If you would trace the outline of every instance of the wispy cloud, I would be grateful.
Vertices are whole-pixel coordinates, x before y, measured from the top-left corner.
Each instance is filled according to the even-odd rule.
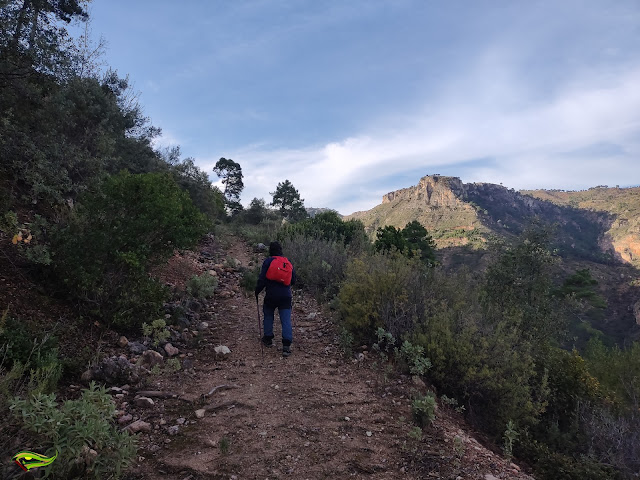
[[[397,187],[393,178],[408,170],[423,169],[424,174],[435,173],[438,168],[460,166],[459,176],[465,181],[482,181],[500,183],[516,188],[547,187],[583,188],[613,179],[617,183],[637,172],[640,125],[640,69],[630,70],[605,86],[596,81],[568,87],[544,102],[513,105],[512,96],[498,94],[513,88],[511,81],[502,82],[503,76],[493,77],[490,70],[480,68],[452,89],[451,93],[423,113],[407,119],[400,125],[387,125],[380,118],[368,132],[324,145],[301,149],[262,150],[258,148],[234,152],[234,158],[242,164],[247,175],[244,198],[247,202],[254,196],[267,198],[278,182],[288,178],[297,187],[309,206],[330,206],[346,214],[353,210],[370,208],[380,202],[380,191],[366,187],[389,178],[389,190]],[[566,153],[586,148],[597,143],[620,146],[617,150],[596,149],[582,158],[569,160]],[[493,163],[480,162],[476,168],[469,159],[491,156]],[[493,85],[492,89],[484,89],[485,84]]]

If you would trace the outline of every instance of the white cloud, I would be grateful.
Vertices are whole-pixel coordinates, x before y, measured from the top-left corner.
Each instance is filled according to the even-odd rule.
[[[601,142],[622,145],[625,150],[637,153],[640,124],[640,69],[627,72],[608,85],[586,82],[566,89],[544,103],[521,105],[515,110],[509,93],[510,81],[497,85],[485,97],[483,90],[476,87],[478,76],[488,83],[490,72],[483,70],[451,89],[451,93],[425,113],[407,120],[404,125],[385,126],[383,118],[366,133],[323,145],[300,149],[265,150],[259,146],[234,152],[231,157],[242,165],[245,176],[244,204],[256,196],[268,199],[278,182],[288,179],[298,188],[307,206],[329,206],[345,213],[375,206],[386,191],[370,187],[404,172],[422,169],[425,175],[445,167],[450,171],[460,163],[458,174],[465,182],[478,181],[501,183],[512,188],[582,188],[607,183],[614,184],[639,183],[637,158],[623,155],[582,158],[564,153]],[[491,165],[473,166],[468,160],[485,157],[494,159]],[[501,90],[507,93],[504,97],[494,93]],[[452,92],[467,92],[463,96]]]
[[[179,146],[181,143],[177,136],[174,135],[170,132],[162,128],[162,134],[159,136],[153,139],[152,146],[156,149],[170,148],[171,147]]]

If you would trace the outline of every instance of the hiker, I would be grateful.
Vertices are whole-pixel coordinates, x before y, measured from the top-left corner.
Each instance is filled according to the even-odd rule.
[[[292,301],[291,285],[295,283],[296,276],[294,268],[287,258],[283,256],[282,247],[279,242],[271,242],[269,246],[269,257],[264,260],[255,291],[256,299],[261,291],[266,287],[266,293],[263,305],[264,329],[263,344],[267,347],[273,347],[273,325],[276,307],[277,308],[282,327],[282,355],[287,358],[291,353],[291,345],[293,336],[291,319]]]

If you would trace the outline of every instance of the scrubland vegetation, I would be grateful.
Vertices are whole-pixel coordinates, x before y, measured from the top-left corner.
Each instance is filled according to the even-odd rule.
[[[418,222],[407,222],[406,228],[380,227],[372,244],[359,221],[343,221],[334,211],[307,218],[299,193],[287,179],[277,186],[270,204],[255,198],[245,210],[238,201],[243,182],[240,164],[223,158],[216,167],[225,180],[225,193],[213,187],[207,175],[177,149],[158,151],[151,142],[160,132],[144,117],[124,78],[112,71],[102,73],[92,67],[92,56],[70,43],[63,26],[69,19],[86,17],[81,2],[64,2],[3,1],[0,16],[0,158],[0,249],[17,275],[27,274],[47,295],[73,305],[84,323],[100,322],[119,332],[140,332],[157,320],[170,293],[149,272],[177,249],[191,248],[215,226],[236,232],[253,244],[279,239],[298,272],[298,287],[310,291],[334,310],[345,351],[363,343],[374,345],[399,367],[430,382],[441,397],[457,403],[469,422],[491,436],[512,455],[531,464],[539,479],[581,479],[631,478],[640,468],[640,345],[624,349],[608,346],[596,337],[580,352],[565,340],[574,300],[600,303],[587,271],[579,271],[556,286],[548,272],[556,258],[549,247],[552,234],[543,228],[530,228],[511,245],[496,245],[487,271],[442,271],[431,236]],[[36,327],[5,303],[0,320],[0,413],[9,420],[0,428],[0,439],[21,432],[51,446],[46,454],[60,453],[48,472],[71,478],[117,477],[135,456],[134,440],[113,425],[111,400],[94,384],[70,402],[56,396],[60,378],[78,373],[72,361],[60,357],[54,326]],[[427,426],[434,412],[435,396],[414,399],[415,418],[420,426]],[[210,296],[216,288],[212,279],[195,277],[188,285],[190,295],[201,298]],[[245,286],[250,289],[256,272],[247,272]],[[95,458],[91,451],[110,452]]]
[[[355,221],[343,222],[333,213],[324,213],[307,220],[280,228],[276,236],[283,240],[285,251],[300,273],[301,283],[334,308],[342,332],[340,338],[345,351],[363,343],[379,346],[382,332],[387,334],[385,352],[398,364],[405,364],[408,373],[407,352],[418,352],[424,363],[420,373],[443,395],[462,407],[468,422],[491,435],[499,445],[507,445],[512,455],[531,464],[538,478],[586,479],[631,478],[639,469],[638,408],[640,381],[640,351],[637,344],[627,350],[608,346],[596,334],[580,352],[568,341],[568,330],[577,300],[598,305],[603,301],[593,290],[594,281],[587,270],[577,271],[555,286],[549,273],[557,259],[551,249],[552,230],[534,224],[511,245],[494,245],[491,264],[485,272],[444,272],[427,254],[412,255],[409,249],[386,248],[380,243],[398,237],[398,229],[380,229],[377,244],[366,243],[364,228]],[[274,225],[267,220],[263,224],[236,227],[254,242],[274,238]],[[421,424],[425,423],[426,399],[415,404]]]

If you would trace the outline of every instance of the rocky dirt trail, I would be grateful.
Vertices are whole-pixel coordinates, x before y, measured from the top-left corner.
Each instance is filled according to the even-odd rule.
[[[138,460],[127,473],[128,479],[276,479],[280,478],[313,479],[335,478],[408,479],[431,478],[471,479],[530,479],[517,467],[488,450],[459,427],[454,412],[439,410],[436,422],[419,438],[411,438],[411,395],[417,391],[427,391],[425,385],[401,374],[385,379],[379,368],[373,368],[369,355],[360,355],[361,359],[345,359],[337,344],[336,330],[327,313],[311,298],[296,291],[294,298],[293,320],[294,332],[293,354],[288,358],[281,357],[278,318],[275,323],[276,347],[260,349],[255,296],[244,293],[239,285],[241,274],[225,257],[237,259],[242,266],[252,268],[262,260],[234,236],[224,249],[212,236],[201,247],[200,254],[174,258],[164,279],[173,278],[178,284],[194,272],[210,272],[219,278],[215,298],[201,304],[197,327],[185,328],[180,340],[175,341],[184,368],[176,372],[149,376],[143,390],[155,392],[152,405],[139,399],[141,387],[117,394],[121,415],[130,420],[142,420],[146,425],[138,434],[140,448]],[[229,354],[216,354],[214,348],[223,345],[229,348]],[[178,394],[177,398],[161,398],[163,393]]]

